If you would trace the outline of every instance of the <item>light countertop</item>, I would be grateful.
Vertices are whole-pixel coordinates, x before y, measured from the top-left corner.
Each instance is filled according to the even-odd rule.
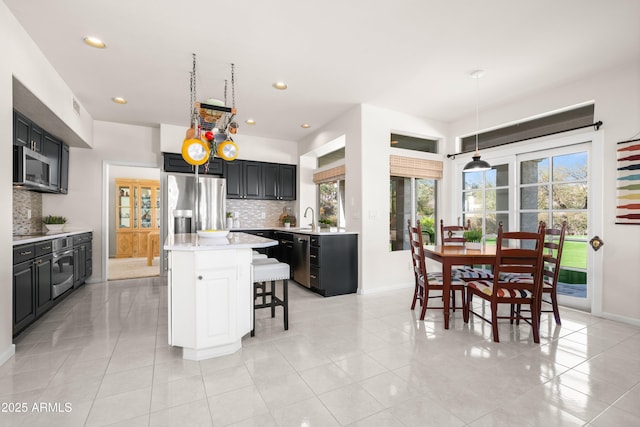
[[[164,246],[164,250],[179,251],[223,250],[251,248],[263,248],[277,245],[279,241],[275,240],[240,232],[230,232],[227,237],[219,238],[215,238],[201,237],[195,233],[169,235],[166,240]]]
[[[42,233],[30,235],[13,235],[13,246],[18,245],[32,243],[54,239],[62,237],[66,237],[74,235],[92,232],[92,229],[86,228],[72,228],[74,229],[67,230],[60,232],[54,232]]]
[[[283,227],[242,227],[244,228],[232,229],[232,231],[255,230],[262,230],[277,231],[313,235],[331,235],[354,234],[358,234],[357,232],[351,231],[346,231],[343,229],[329,228],[331,229],[320,229],[313,231],[308,227],[293,227],[289,228]]]

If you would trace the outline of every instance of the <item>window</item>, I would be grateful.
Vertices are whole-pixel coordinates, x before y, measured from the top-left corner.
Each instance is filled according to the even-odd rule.
[[[423,237],[424,244],[434,243],[435,235],[437,188],[437,181],[432,179],[390,176],[390,251],[409,250],[409,240],[407,226],[409,220],[414,224],[420,221]]]
[[[463,217],[463,223],[470,219],[472,228],[481,229],[489,242],[495,241],[497,235],[498,225],[502,221],[504,231],[509,231],[509,164],[493,165],[490,170],[482,172],[463,172],[463,190],[462,195]]]
[[[332,226],[344,228],[346,226],[345,219],[344,203],[345,197],[345,180],[337,180],[333,181],[323,182],[318,185],[318,191],[319,199],[318,203],[319,209],[319,220]]]
[[[400,148],[409,150],[425,152],[430,153],[438,153],[438,141],[430,139],[420,138],[396,134],[391,134],[390,141],[390,146],[396,148]]]

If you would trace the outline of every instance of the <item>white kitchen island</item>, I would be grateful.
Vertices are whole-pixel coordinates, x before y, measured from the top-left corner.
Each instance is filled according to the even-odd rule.
[[[195,234],[181,234],[169,235],[164,246],[168,253],[168,341],[170,345],[183,347],[183,359],[200,360],[230,354],[240,349],[242,337],[251,331],[253,320],[252,249],[276,246],[278,241],[244,233],[230,233],[226,238],[203,238]]]

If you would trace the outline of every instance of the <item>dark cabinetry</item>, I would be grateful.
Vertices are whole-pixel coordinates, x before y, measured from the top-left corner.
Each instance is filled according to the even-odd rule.
[[[195,167],[187,163],[184,159],[181,154],[171,153],[163,153],[164,172],[191,173],[195,172]],[[204,174],[221,176],[223,173],[223,160],[217,157],[209,161],[208,167],[206,164],[198,166],[198,174]]]
[[[310,284],[312,289],[324,296],[331,296],[357,292],[358,282],[358,260],[357,235],[352,234],[336,235],[312,235],[310,239]]]
[[[262,163],[263,198],[269,200],[296,200],[296,166],[294,165],[267,163]]]
[[[262,175],[261,177],[262,166],[260,162],[250,161],[237,160],[224,163],[224,176],[227,181],[227,197],[237,199],[262,199]]]
[[[73,237],[74,261],[74,288],[81,286],[92,273],[92,233],[84,233],[74,236]]]
[[[239,160],[229,162],[225,162],[224,175],[227,181],[227,198],[253,199],[272,200],[296,200],[296,165],[291,165]]]
[[[52,250],[51,241],[22,245],[14,247],[13,254],[13,334],[17,334],[53,306],[52,287]]]
[[[278,261],[286,263],[290,265],[292,273],[295,266],[293,260],[294,262],[294,236],[292,233],[280,232],[275,232],[274,238],[278,241],[278,245],[275,250]]]
[[[56,137],[48,133],[28,118],[17,111],[14,111],[14,133],[13,144],[19,146],[23,146],[43,155],[49,160],[49,192],[56,192],[67,193],[68,187],[69,147]],[[18,151],[14,149],[14,156],[18,156],[14,160],[14,168],[21,168],[25,166],[18,163],[22,161]],[[47,191],[46,187],[38,190],[41,191]]]

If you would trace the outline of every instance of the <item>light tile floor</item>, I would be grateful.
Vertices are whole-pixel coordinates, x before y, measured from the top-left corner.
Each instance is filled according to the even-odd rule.
[[[268,318],[268,310],[259,310],[256,337],[245,337],[242,350],[230,356],[198,362],[182,360],[180,349],[167,346],[167,287],[159,277],[88,285],[73,294],[17,338],[16,356],[0,368],[0,426],[187,426],[450,426],[640,426],[640,328],[565,309],[561,312],[563,324],[557,328],[549,315],[543,314],[541,345],[533,344],[528,324],[513,328],[508,322],[500,325],[501,343],[492,343],[489,325],[475,319],[465,326],[458,310],[454,315],[451,330],[444,331],[441,311],[428,310],[426,322],[417,321],[415,312],[409,311],[412,289],[365,296],[353,295],[323,298],[292,283],[290,287],[290,330],[283,331],[280,309],[275,319]],[[26,413],[15,412],[24,402]]]

